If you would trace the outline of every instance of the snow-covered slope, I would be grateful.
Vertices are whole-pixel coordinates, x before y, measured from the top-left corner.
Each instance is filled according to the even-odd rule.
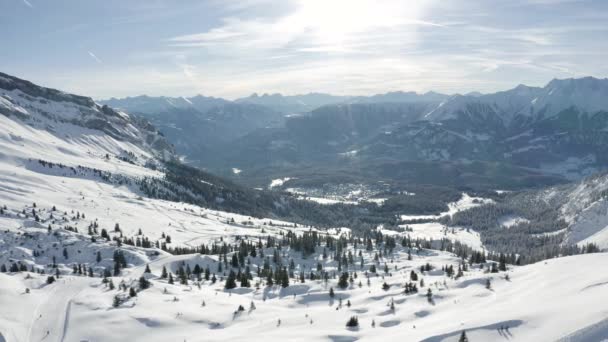
[[[608,248],[608,174],[604,172],[586,178],[579,182],[572,185],[562,186],[547,189],[538,193],[539,198],[549,203],[552,203],[560,208],[561,217],[567,222],[568,226],[565,237],[565,242],[573,244],[585,245],[592,242],[602,249]]]
[[[131,151],[127,148],[123,150],[127,153],[132,152],[138,157],[145,150],[149,151],[145,157],[150,158],[150,151],[155,157],[170,158],[172,154],[172,147],[157,132],[150,124],[144,121],[133,119],[126,114],[115,110],[109,107],[96,104],[92,99],[86,97],[64,93],[60,91],[35,85],[30,82],[0,73],[0,112],[4,121],[9,120],[16,122],[19,126],[25,124],[32,135],[40,134],[46,136],[39,139],[43,143],[54,137],[58,140],[65,140],[71,143],[106,147],[109,138],[117,141],[111,145],[124,147],[128,144],[140,150]],[[11,135],[15,139],[19,139],[18,135],[4,126],[2,132]],[[95,139],[101,139],[107,141],[95,141]]]
[[[42,276],[23,273],[11,275],[0,274],[0,302],[4,308],[0,313],[0,335],[6,341],[37,341],[47,339],[61,341],[115,341],[119,340],[172,341],[284,340],[297,341],[380,341],[393,340],[416,341],[457,341],[463,330],[471,341],[601,341],[608,337],[605,302],[608,298],[608,279],[597,267],[608,262],[608,254],[583,255],[552,260],[511,270],[507,281],[504,274],[485,274],[475,269],[455,281],[438,270],[420,273],[426,284],[418,294],[404,294],[402,285],[410,278],[410,272],[429,262],[434,265],[458,265],[458,259],[448,254],[424,251],[409,261],[401,250],[392,258],[390,275],[370,275],[369,284],[360,272],[362,286],[357,286],[358,280],[344,290],[336,289],[334,299],[329,296],[329,287],[336,288],[336,280],[332,279],[326,284],[320,279],[286,287],[238,288],[231,291],[224,290],[222,282],[202,281],[200,288],[195,285],[172,285],[160,278],[162,266],[174,272],[180,265],[217,267],[217,258],[193,255],[161,257],[149,261],[151,287],[138,293],[137,297],[127,298],[116,308],[112,306],[113,297],[121,294],[121,290],[111,290],[97,278],[67,275],[50,285],[45,284]],[[111,277],[115,284],[123,282],[130,287],[143,272],[143,267],[134,267],[120,277]],[[359,327],[354,330],[344,326],[351,316],[358,316]],[[433,291],[432,302],[426,299],[427,288]],[[365,253],[365,258],[372,264],[372,253]],[[386,290],[381,289],[383,282],[391,287]],[[489,278],[491,289],[485,287]],[[566,316],[564,312],[577,312]],[[237,311],[240,304],[244,311]]]
[[[520,85],[510,90],[489,94],[476,96],[470,95],[455,95],[442,102],[427,114],[426,119],[436,121],[440,121],[453,118],[460,112],[477,111],[481,109],[485,112],[489,112],[500,117],[508,124],[515,118],[519,116],[527,118],[549,118],[567,109],[574,107],[582,112],[593,113],[608,109],[608,79],[599,79],[590,77],[575,79],[554,79],[544,87],[531,87]]]

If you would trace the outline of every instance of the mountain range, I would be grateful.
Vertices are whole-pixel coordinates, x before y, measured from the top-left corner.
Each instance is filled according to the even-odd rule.
[[[549,184],[578,179],[607,167],[608,79],[586,78],[553,80],[543,87],[518,86],[510,90],[489,94],[447,95],[436,93],[395,92],[365,97],[316,94],[285,96],[278,94],[255,95],[231,101],[199,96],[190,98],[163,98],[141,97],[101,102],[139,114],[151,120],[174,142],[179,153],[195,164],[229,176],[233,167],[243,171],[237,176],[253,185],[267,182],[269,177],[301,176],[302,166],[312,166],[331,174],[343,168],[351,168],[365,177],[380,177],[388,180],[422,183],[456,178],[455,183],[478,187],[525,187],[534,183]],[[420,169],[434,169],[434,173],[411,171]],[[239,113],[222,119],[220,113]]]

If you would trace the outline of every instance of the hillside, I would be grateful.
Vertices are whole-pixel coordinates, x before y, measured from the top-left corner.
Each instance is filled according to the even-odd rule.
[[[602,320],[605,277],[597,269],[607,255],[584,239],[575,240],[580,246],[559,245],[563,234],[539,247],[522,243],[520,255],[476,224],[466,225],[466,218],[490,207],[519,203],[522,217],[508,220],[510,238],[534,242],[532,235],[518,235],[526,221],[535,225],[563,215],[575,223],[598,201],[603,201],[605,180],[600,176],[578,185],[555,188],[546,192],[474,195],[436,186],[419,186],[393,192],[385,187],[332,189],[350,193],[357,201],[312,197],[298,187],[286,192],[251,189],[175,161],[173,149],[150,124],[80,96],[67,94],[4,75],[2,79],[0,117],[0,296],[0,341],[112,341],[126,339],[155,341],[178,340],[192,341],[238,339],[247,330],[250,340],[275,339],[355,341],[386,339],[386,333],[395,338],[428,341],[456,341],[463,330],[471,340],[590,340],[607,336],[606,323]],[[552,211],[538,205],[529,207],[519,196],[562,204]],[[564,319],[560,312],[577,306],[585,309],[575,318]],[[560,202],[561,195],[550,195],[552,191],[570,191],[570,202]],[[356,127],[362,136],[384,125]],[[285,186],[306,186],[306,182],[282,180]],[[346,322],[356,315],[359,327],[346,328]],[[537,236],[556,227],[539,225]],[[365,112],[351,117],[370,119]],[[394,119],[388,111],[386,123]],[[529,263],[558,256],[562,258]]]

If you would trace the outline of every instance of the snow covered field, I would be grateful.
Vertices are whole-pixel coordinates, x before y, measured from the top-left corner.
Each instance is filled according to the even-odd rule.
[[[471,341],[554,341],[564,337],[568,341],[600,341],[608,336],[604,303],[608,300],[608,278],[596,268],[608,261],[608,254],[585,255],[558,259],[518,268],[508,272],[510,280],[505,280],[505,274],[488,274],[474,270],[458,280],[448,278],[438,271],[425,272],[424,278],[427,285],[417,294],[404,295],[402,284],[409,279],[410,271],[427,262],[437,266],[445,264],[457,265],[458,259],[446,253],[426,251],[408,262],[405,253],[398,253],[390,265],[392,276],[371,276],[369,286],[360,272],[361,288],[356,283],[343,290],[337,289],[335,279],[326,285],[321,280],[292,285],[286,288],[238,288],[230,291],[224,290],[222,282],[211,285],[209,281],[203,281],[200,289],[194,285],[171,285],[159,278],[161,266],[214,262],[212,258],[192,256],[164,257],[150,263],[152,286],[115,308],[111,305],[117,290],[110,290],[101,283],[101,279],[67,275],[47,286],[41,276],[22,273],[13,275],[0,274],[0,301],[5,309],[0,312],[0,331],[5,341],[37,341],[45,339],[56,341],[114,341],[121,340],[154,341],[216,341],[239,340],[353,341],[357,340],[456,341],[463,329]],[[113,282],[133,283],[143,270],[139,267],[130,269],[127,275],[112,278]],[[359,328],[351,330],[344,326],[351,315],[359,318]],[[429,287],[433,292],[433,301],[429,302],[425,294]],[[330,298],[328,291],[331,286],[337,290],[334,299]],[[391,287],[384,291],[381,285],[385,282]],[[491,279],[491,289],[486,288],[487,279]],[[240,304],[246,309],[237,313]],[[577,315],[563,315],[574,311]]]
[[[472,197],[465,193],[463,193],[461,199],[456,202],[449,203],[448,206],[449,210],[436,215],[401,215],[401,220],[405,221],[412,220],[432,220],[442,218],[440,217],[448,215],[450,216],[460,211],[466,210],[471,208],[485,204],[491,203],[494,201],[486,198],[476,197]]]

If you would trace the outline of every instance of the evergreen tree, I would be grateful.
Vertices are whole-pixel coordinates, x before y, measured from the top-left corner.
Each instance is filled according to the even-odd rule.
[[[139,279],[139,288],[142,290],[144,290],[150,287],[150,282],[143,276],[142,275]]]
[[[289,286],[289,275],[286,269],[283,269],[281,273],[282,273],[281,278],[281,285],[284,289],[285,288]]]
[[[346,326],[350,328],[355,328],[359,326],[359,324],[357,316],[353,316],[347,321]]]
[[[121,300],[119,296],[117,295],[116,294],[113,298],[113,301],[112,306],[115,308],[119,307],[121,303]]]
[[[348,286],[348,280],[349,276],[348,273],[345,272],[341,274],[341,275],[338,282],[338,287],[340,287],[342,289],[346,289]]]
[[[231,270],[225,283],[225,289],[229,290],[237,287],[236,280],[236,274]]]
[[[469,342],[469,341],[466,335],[466,332],[463,330],[458,341],[459,342]]]

